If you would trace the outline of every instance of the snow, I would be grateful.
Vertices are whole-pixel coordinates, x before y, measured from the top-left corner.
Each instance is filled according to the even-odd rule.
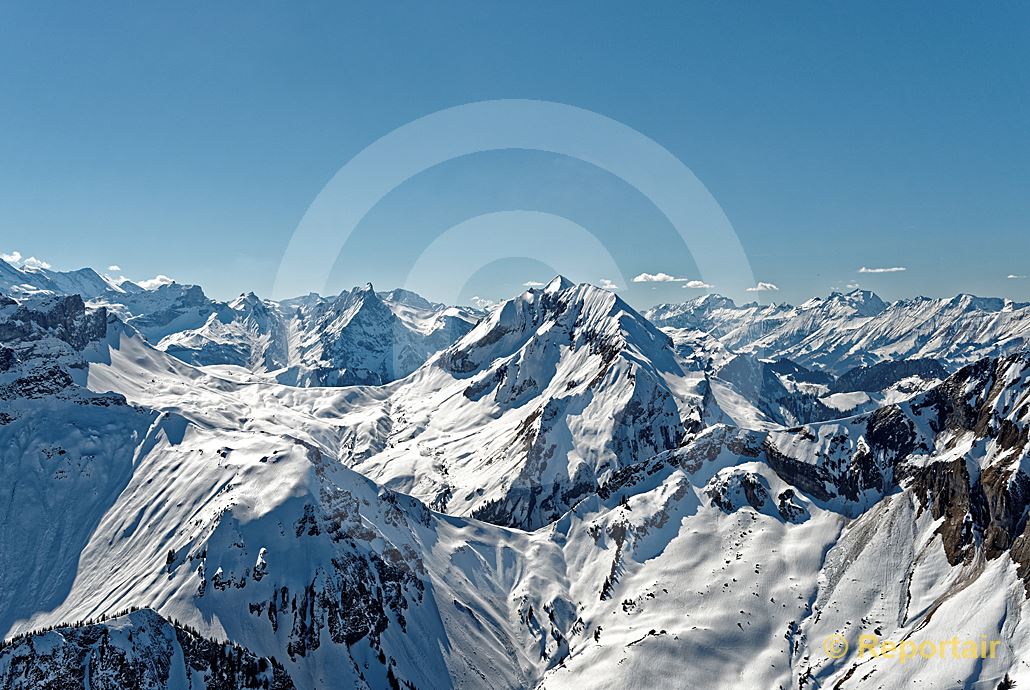
[[[1025,593],[1018,552],[1009,542],[989,556],[986,536],[1008,529],[1000,512],[951,558],[946,547],[950,516],[935,509],[962,504],[1001,471],[1008,505],[1018,505],[1028,452],[1030,364],[1025,354],[973,364],[942,382],[908,378],[880,392],[827,394],[826,384],[805,384],[834,416],[788,424],[762,385],[779,355],[753,357],[754,350],[776,343],[820,361],[819,339],[835,353],[832,367],[895,355],[922,322],[885,327],[882,319],[912,313],[909,303],[882,304],[870,292],[831,296],[797,309],[696,300],[670,338],[611,292],[559,279],[521,294],[484,316],[427,302],[412,293],[357,288],[340,296],[273,303],[248,294],[222,306],[177,283],[147,293],[161,308],[138,311],[132,295],[83,303],[47,294],[0,307],[0,342],[17,357],[0,376],[0,487],[0,637],[148,606],[105,623],[117,648],[171,664],[166,688],[184,687],[203,676],[190,670],[170,619],[282,662],[298,688],[387,687],[387,671],[422,688],[711,687],[994,687],[1004,673],[1029,683]],[[1003,654],[995,659],[897,664],[848,656],[836,663],[821,653],[824,636],[842,633],[851,644],[876,629],[884,639],[1002,638]],[[379,385],[301,387],[280,382],[284,362],[302,371],[386,371]],[[951,304],[921,303],[961,332],[996,303],[964,297]],[[373,339],[400,332],[425,360],[393,371]],[[33,635],[36,658],[51,659],[74,638],[69,631]],[[224,345],[242,360],[188,363],[172,351],[215,352]],[[745,333],[760,333],[739,377],[727,370]],[[468,328],[430,347],[443,319],[460,319]],[[1019,307],[995,313],[992,329],[1018,326]],[[962,363],[950,346],[934,351],[952,367]],[[14,656],[0,648],[0,688]],[[984,353],[998,350],[994,330],[980,339]],[[793,395],[805,383],[775,375]]]

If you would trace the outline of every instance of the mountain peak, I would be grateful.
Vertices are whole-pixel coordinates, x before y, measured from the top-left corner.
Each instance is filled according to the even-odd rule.
[[[574,283],[562,275],[557,275],[543,288],[543,292],[547,294],[553,294],[567,289],[573,287]]]
[[[736,304],[732,299],[716,293],[710,293],[691,299],[688,303],[699,309],[710,310],[727,308],[731,309],[736,308]]]
[[[435,305],[424,297],[413,291],[402,288],[396,288],[388,292],[380,294],[380,298],[386,301],[411,307],[422,309],[433,309]]]

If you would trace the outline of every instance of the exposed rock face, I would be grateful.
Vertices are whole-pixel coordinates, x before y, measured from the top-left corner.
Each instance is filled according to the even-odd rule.
[[[85,687],[100,690],[177,690],[183,687],[208,690],[240,690],[246,688],[277,690],[294,690],[295,686],[285,669],[274,659],[261,658],[239,645],[208,639],[185,627],[168,621],[153,611],[142,609],[102,622],[61,627],[41,632],[22,635],[0,645],[0,690],[80,690]]]
[[[949,371],[934,359],[915,359],[909,360],[882,362],[866,367],[858,367],[845,373],[829,385],[829,390],[835,393],[861,391],[868,392],[881,391],[906,378],[914,376],[929,380],[947,378]]]
[[[28,299],[20,303],[12,301],[0,306],[0,400],[37,399],[68,392],[66,397],[79,399],[84,404],[116,404],[119,396],[97,396],[74,383],[71,373],[84,367],[83,350],[104,339],[108,334],[109,316],[104,308],[87,308],[79,295],[61,296],[45,295]],[[6,411],[5,418],[10,419],[12,414]]]
[[[5,346],[0,346],[0,373],[10,370],[18,361],[13,349]]]
[[[938,528],[949,560],[953,565],[969,561],[980,550],[989,560],[1010,552],[1030,590],[1030,562],[1028,558],[1026,525],[1030,501],[1030,479],[1019,460],[1027,455],[1030,430],[1030,390],[1027,379],[1030,368],[1030,355],[1018,355],[976,363],[965,368],[912,404],[914,412],[930,414],[929,424],[941,440],[944,450],[970,448],[964,455],[922,466],[905,467],[904,473],[912,490],[935,519],[944,519]]]
[[[0,310],[0,342],[18,342],[24,346],[48,338],[57,338],[76,350],[80,350],[88,343],[103,338],[107,331],[107,311],[103,308],[87,310],[80,295],[35,298],[19,305],[9,303]]]

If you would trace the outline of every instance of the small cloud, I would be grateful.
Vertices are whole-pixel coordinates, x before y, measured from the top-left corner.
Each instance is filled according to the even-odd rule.
[[[600,287],[606,290],[613,291],[618,290],[619,286],[609,279],[603,277],[600,281]]]
[[[113,264],[109,266],[108,267],[108,271],[115,272],[119,272],[122,270],[120,266]]]
[[[858,271],[858,273],[867,273],[871,274],[888,273],[903,272],[908,269],[905,267],[887,267],[873,268],[862,266]]]
[[[634,277],[632,281],[636,283],[667,283],[671,282],[678,283],[682,283],[684,288],[697,289],[709,289],[715,286],[706,283],[702,280],[674,276],[663,272],[656,273],[642,273]]]
[[[661,272],[655,273],[653,274],[644,272],[632,278],[632,282],[638,283],[649,282],[682,282],[688,279],[684,278],[680,278]]]
[[[860,288],[860,284],[856,282],[851,282],[846,285],[847,290],[848,288],[852,290]]]
[[[547,284],[539,281],[528,281],[524,283],[523,282],[523,286],[529,288],[536,288],[543,287]]]
[[[754,287],[750,287],[746,288],[746,292],[754,292],[777,291],[780,289],[774,284],[767,282],[763,282],[759,281]]]
[[[8,254],[6,253],[0,254],[0,258],[5,262],[16,266],[19,268],[32,270],[45,269],[51,269],[51,264],[35,257],[24,257],[19,251],[15,250]]]
[[[173,284],[174,280],[164,275],[158,275],[153,278],[136,282],[136,284],[146,290],[153,290],[158,288],[163,285]]]
[[[1009,274],[1008,276],[1007,274],[1007,279],[1011,279],[1013,280],[1020,279],[1024,279],[1028,276],[1025,275],[1017,274]]]

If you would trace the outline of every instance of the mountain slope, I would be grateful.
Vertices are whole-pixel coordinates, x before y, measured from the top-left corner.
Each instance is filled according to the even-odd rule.
[[[1028,683],[1030,575],[1030,353],[981,359],[944,376],[934,363],[873,367],[837,377],[790,362],[740,354],[702,334],[674,342],[610,292],[560,279],[512,299],[406,377],[380,386],[298,388],[228,367],[193,367],[155,348],[107,310],[64,295],[0,300],[0,484],[11,489],[0,504],[0,636],[33,633],[0,648],[0,679],[11,685],[98,673],[99,682],[150,672],[154,687],[187,687],[174,668],[205,684],[223,671],[221,638],[239,645],[240,668],[265,663],[302,690],[332,687],[508,688],[623,687],[997,687],[1004,675]],[[860,658],[854,650],[863,633],[897,641],[1000,640],[995,657],[898,662]],[[801,422],[790,396],[808,390],[817,398],[867,394],[872,409]],[[858,297],[834,306],[808,305],[827,318],[876,320],[892,310]],[[112,622],[40,632],[44,629],[133,609],[148,608]],[[838,661],[824,654],[823,639],[842,634],[853,650]],[[905,391],[853,391],[912,383],[913,373],[929,376]],[[340,324],[367,306],[351,300],[338,314]],[[424,309],[410,294],[378,300]],[[294,307],[325,313],[315,297]],[[820,318],[793,332],[821,333]]]
[[[498,307],[472,331],[407,378],[390,387],[361,414],[376,423],[355,424],[355,434],[345,449],[345,462],[373,479],[422,498],[440,510],[479,517],[500,524],[533,529],[558,518],[581,497],[596,490],[597,483],[626,464],[674,447],[700,422],[701,375],[689,375],[681,368],[668,338],[611,292],[557,278],[541,290],[530,290]]]

